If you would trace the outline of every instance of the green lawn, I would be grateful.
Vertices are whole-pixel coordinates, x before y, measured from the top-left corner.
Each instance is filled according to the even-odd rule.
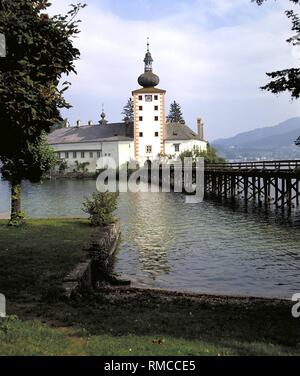
[[[34,356],[59,356],[63,355],[70,356],[129,356],[133,355],[138,356],[190,356],[194,355],[209,356],[227,356],[239,354],[282,355],[290,355],[295,354],[291,349],[262,343],[246,343],[234,341],[229,341],[228,344],[213,344],[209,342],[195,340],[191,341],[167,336],[163,337],[148,336],[126,335],[117,337],[110,335],[90,335],[83,330],[78,330],[67,328],[51,328],[38,322],[33,321],[29,322],[23,322],[10,317],[5,319],[0,319],[0,354],[10,356],[21,356],[25,355]]]
[[[291,317],[292,302],[287,302],[272,300],[180,295],[151,291],[146,291],[127,288],[117,289],[110,288],[88,293],[83,299],[67,302],[61,296],[61,286],[64,276],[80,261],[85,258],[86,250],[89,246],[92,229],[86,220],[31,220],[23,229],[8,228],[5,221],[0,221],[0,292],[6,295],[8,315],[18,315],[19,320],[11,318],[0,320],[0,355],[211,355],[300,355],[300,321]]]
[[[0,291],[6,295],[9,301],[38,299],[42,296],[53,295],[55,296],[61,288],[62,280],[74,267],[78,263],[85,258],[85,250],[89,247],[92,228],[89,225],[88,221],[83,219],[74,220],[64,219],[58,219],[48,220],[44,219],[42,220],[30,220],[23,228],[14,228],[6,226],[7,221],[0,220]]]

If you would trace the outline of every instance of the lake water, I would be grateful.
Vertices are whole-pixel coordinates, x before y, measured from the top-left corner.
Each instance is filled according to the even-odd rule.
[[[246,213],[242,210],[224,206],[211,202],[205,202],[201,204],[186,204],[184,196],[180,194],[145,193],[131,194],[120,194],[117,214],[121,221],[122,241],[116,258],[115,271],[130,276],[136,285],[196,292],[291,298],[292,294],[300,291],[300,220],[296,218],[293,222],[277,220],[273,215],[268,216],[262,212]],[[23,183],[23,207],[29,216],[36,217],[82,216],[81,207],[83,199],[95,190],[95,181],[59,180],[61,181],[48,181],[42,184],[34,185]],[[0,181],[0,213],[9,210],[9,190],[6,183]]]

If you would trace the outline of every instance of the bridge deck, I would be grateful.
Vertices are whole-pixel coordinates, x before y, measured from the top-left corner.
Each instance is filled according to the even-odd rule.
[[[279,161],[270,161],[248,162],[221,163],[206,164],[206,170],[211,171],[220,171],[229,172],[230,170],[239,171],[275,172],[281,171],[288,172],[300,172],[300,160],[283,160]]]
[[[278,207],[286,207],[291,208],[299,205],[300,201],[299,187],[300,179],[300,160],[284,160],[279,161],[240,162],[230,163],[225,163],[207,164],[205,168],[205,186],[206,192],[222,197],[241,197],[247,202],[251,200],[268,204],[273,203]]]

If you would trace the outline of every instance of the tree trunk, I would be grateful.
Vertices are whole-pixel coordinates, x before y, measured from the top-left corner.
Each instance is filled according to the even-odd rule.
[[[20,181],[15,181],[15,180],[11,182],[11,215],[10,224],[16,226],[21,225],[24,221],[23,215],[21,209],[21,185]]]

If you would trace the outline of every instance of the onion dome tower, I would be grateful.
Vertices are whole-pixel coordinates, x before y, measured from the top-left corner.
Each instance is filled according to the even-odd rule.
[[[147,50],[144,61],[145,65],[145,69],[143,74],[138,77],[138,82],[142,87],[132,92],[134,105],[134,152],[135,160],[139,162],[141,166],[150,161],[159,160],[160,156],[164,154],[165,150],[164,142],[165,124],[165,97],[166,91],[156,87],[160,81],[159,77],[153,73],[152,66],[153,60],[149,46],[149,37],[147,43]]]
[[[145,65],[145,70],[143,74],[139,76],[138,81],[139,85],[145,88],[147,88],[154,87],[158,85],[160,81],[159,77],[155,74],[153,73],[152,66],[153,61],[154,61],[150,52],[149,42],[149,38],[148,37],[147,46],[147,50],[144,61]]]
[[[100,125],[105,125],[109,122],[106,120],[106,115],[104,111],[104,105],[102,105],[102,112],[100,116],[101,116],[101,120],[99,122]]]

